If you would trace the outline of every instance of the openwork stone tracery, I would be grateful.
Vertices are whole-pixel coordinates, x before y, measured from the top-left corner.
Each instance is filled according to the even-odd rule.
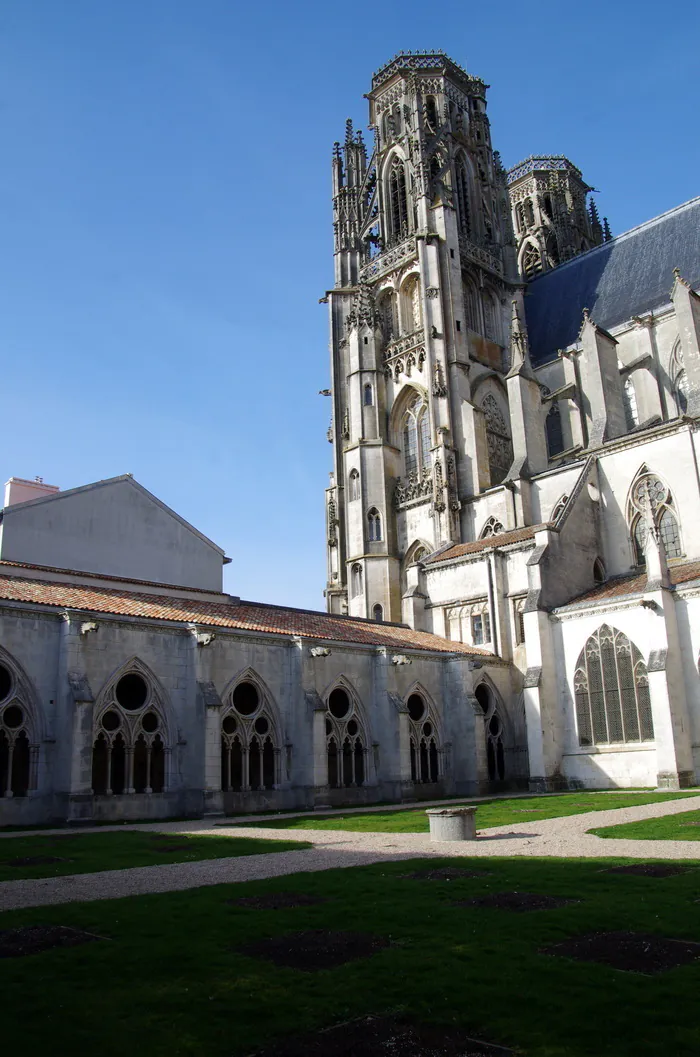
[[[30,705],[17,674],[8,664],[0,663],[0,797],[23,797],[36,787],[38,755],[38,746],[34,737]]]
[[[636,742],[654,740],[654,732],[647,669],[639,650],[621,631],[603,624],[587,641],[579,656],[574,678],[574,686],[579,742],[581,746],[600,744]]]
[[[170,751],[165,708],[155,683],[145,668],[135,662],[111,682],[98,705],[92,763],[92,790],[97,795],[114,795],[144,793],[162,793],[167,787]]]
[[[365,785],[367,770],[366,764],[367,748],[367,739],[359,712],[347,690],[343,687],[335,687],[328,696],[325,724],[328,773],[328,785],[332,788],[355,787]]]
[[[280,783],[280,739],[274,706],[263,688],[251,677],[245,677],[237,682],[230,694],[221,720],[222,786],[223,792],[274,789]]]

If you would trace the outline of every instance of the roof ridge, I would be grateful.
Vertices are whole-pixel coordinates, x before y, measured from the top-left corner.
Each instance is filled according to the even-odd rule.
[[[576,264],[582,259],[593,255],[627,239],[645,229],[649,228],[673,215],[681,212],[693,206],[700,204],[700,195],[689,200],[641,223],[616,236],[573,257],[529,281],[528,286],[535,284],[546,277],[555,273],[560,274],[571,266]]]

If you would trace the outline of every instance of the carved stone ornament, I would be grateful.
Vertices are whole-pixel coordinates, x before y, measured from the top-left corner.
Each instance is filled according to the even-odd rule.
[[[429,299],[434,299],[438,298],[439,294],[439,288],[430,286],[432,287],[427,287],[426,294]]]
[[[432,494],[432,483],[430,471],[425,469],[420,477],[417,472],[410,473],[406,479],[398,478],[394,496],[394,503],[397,508],[412,501],[430,498]]]
[[[350,438],[350,426],[349,413],[347,408],[346,408],[343,415],[342,436],[346,440]]]
[[[447,388],[444,379],[440,362],[435,362],[434,375],[432,390],[433,395],[437,397],[443,397],[447,396]]]

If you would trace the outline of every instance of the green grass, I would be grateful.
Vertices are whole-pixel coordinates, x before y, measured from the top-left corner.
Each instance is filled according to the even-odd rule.
[[[0,881],[48,877],[217,858],[232,857],[296,850],[310,847],[308,842],[268,840],[223,836],[192,836],[175,833],[165,835],[141,831],[51,836],[7,837],[0,840]],[[54,856],[67,860],[53,864],[20,866],[9,866],[9,860],[37,856]],[[165,850],[172,846],[175,850]]]
[[[76,926],[105,938],[103,942],[2,961],[3,1045],[6,1051],[28,1057],[69,1054],[73,1057],[242,1057],[274,1039],[339,1023],[363,1014],[393,1012],[427,1022],[461,1027],[468,1034],[519,1048],[528,1057],[697,1057],[700,1037],[697,1018],[700,962],[651,977],[540,954],[541,947],[592,930],[633,929],[700,942],[697,870],[664,879],[608,874],[602,870],[620,860],[450,859],[430,865],[471,865],[491,876],[442,882],[416,882],[400,875],[429,865],[427,860],[398,862],[119,900],[28,909],[0,914],[0,929],[38,923]],[[255,939],[308,928],[356,929],[391,938],[392,946],[366,959],[317,973],[298,972],[238,953],[236,948]],[[450,902],[483,893],[516,890],[574,897],[580,902],[554,910],[517,914],[502,910],[454,907]],[[257,911],[226,905],[231,897],[287,890],[315,893],[330,900],[324,904],[287,910]]]
[[[673,840],[696,841],[700,840],[700,811],[691,811],[674,815],[593,829],[588,832],[603,837],[637,839],[646,840]]]
[[[662,802],[689,795],[676,792],[660,793],[625,793],[587,792],[525,798],[503,799],[481,802],[477,805],[476,824],[479,829],[579,814],[591,811],[607,810]],[[355,832],[428,832],[429,826],[425,808],[351,814],[335,814],[330,817],[307,816],[254,823],[259,827],[307,830],[345,830]]]

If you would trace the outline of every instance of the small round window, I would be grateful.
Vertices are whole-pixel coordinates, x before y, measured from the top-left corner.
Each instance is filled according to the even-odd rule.
[[[148,695],[148,687],[144,679],[138,673],[130,673],[123,676],[118,682],[115,689],[115,697],[119,704],[128,711],[137,711],[145,705]]]
[[[237,727],[237,722],[235,717],[231,715],[227,715],[224,719],[222,723],[222,728],[225,734],[232,734],[236,731]]]
[[[22,709],[16,705],[11,705],[7,707],[2,715],[3,722],[8,728],[13,729],[19,728],[22,724],[24,720],[24,714]]]
[[[268,733],[269,727],[269,723],[266,717],[262,716],[255,720],[254,727],[255,731],[260,735],[264,735]]]
[[[112,709],[104,714],[102,718],[102,725],[105,730],[109,732],[117,730],[121,724],[121,718],[118,712]]]
[[[418,694],[413,694],[408,698],[407,706],[410,717],[414,722],[420,721],[424,714],[425,710],[425,706],[422,697]]]
[[[347,693],[343,690],[339,688],[332,691],[329,698],[328,708],[330,712],[335,718],[340,719],[344,718],[350,709],[350,702]]]
[[[0,664],[0,701],[4,701],[10,694],[12,687],[12,677],[10,672],[6,666]]]
[[[154,733],[158,730],[159,724],[159,717],[155,712],[149,711],[143,716],[142,723],[142,727],[146,733]]]
[[[257,689],[252,683],[246,682],[242,682],[237,685],[233,692],[233,705],[240,715],[245,716],[249,716],[253,714],[258,707],[259,701],[259,695]]]

